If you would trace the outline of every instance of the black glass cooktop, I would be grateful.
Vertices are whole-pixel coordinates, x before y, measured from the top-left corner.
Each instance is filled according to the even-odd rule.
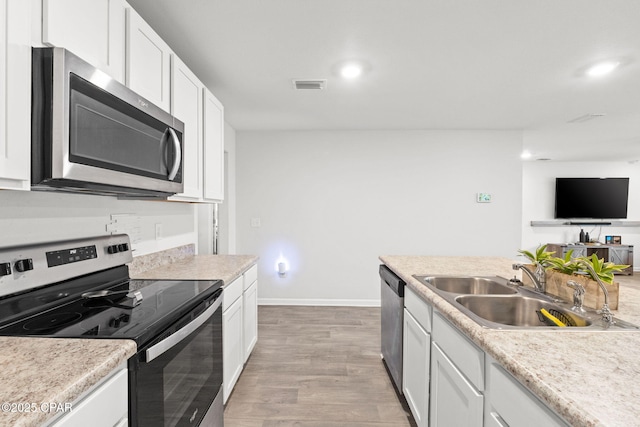
[[[141,346],[200,305],[221,293],[222,281],[129,280],[126,265],[92,274],[0,300],[0,336],[40,336],[44,337],[133,339]],[[110,291],[112,295],[95,297],[96,291]]]

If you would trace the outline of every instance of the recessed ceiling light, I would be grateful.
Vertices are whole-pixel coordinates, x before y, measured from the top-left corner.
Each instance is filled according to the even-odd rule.
[[[363,67],[359,64],[354,63],[350,63],[343,66],[340,71],[341,76],[347,79],[353,79],[359,77],[363,71]]]
[[[532,153],[526,150],[524,150],[521,154],[521,158],[524,159],[528,159],[532,157]]]
[[[620,63],[615,61],[608,61],[604,62],[598,63],[594,65],[587,69],[586,74],[591,77],[598,77],[606,75],[612,72],[618,67]]]

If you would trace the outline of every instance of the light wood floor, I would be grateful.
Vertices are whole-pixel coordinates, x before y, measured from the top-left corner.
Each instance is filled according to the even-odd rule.
[[[361,427],[393,427],[416,426],[407,409],[402,406],[380,357],[380,309],[359,307],[263,306],[259,306],[259,335],[258,342],[225,408],[225,427],[336,427],[340,426]]]

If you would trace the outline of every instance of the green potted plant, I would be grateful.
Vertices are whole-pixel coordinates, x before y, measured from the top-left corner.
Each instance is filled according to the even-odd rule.
[[[543,269],[545,273],[547,292],[569,301],[572,297],[572,290],[565,285],[569,279],[576,280],[584,286],[586,291],[585,305],[594,308],[599,308],[603,305],[600,300],[603,296],[596,280],[584,263],[590,264],[598,278],[604,283],[608,285],[609,294],[612,300],[609,308],[616,309],[618,304],[619,290],[618,284],[614,282],[614,273],[625,269],[629,265],[619,265],[599,259],[596,254],[586,257],[573,257],[573,250],[568,250],[564,257],[555,257],[553,252],[546,251],[546,245],[541,245],[533,252],[522,250],[517,251],[536,266],[536,276],[540,278],[538,270]]]

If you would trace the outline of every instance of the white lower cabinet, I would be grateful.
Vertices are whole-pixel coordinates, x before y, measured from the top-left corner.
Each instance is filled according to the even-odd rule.
[[[405,303],[403,327],[403,393],[418,427],[426,427],[428,423],[429,399],[430,355],[431,339],[430,335],[431,325],[431,307],[417,297],[410,289],[405,288]]]
[[[430,304],[407,286],[405,290],[403,333],[403,393],[418,427],[450,427],[454,426],[475,427],[536,427],[540,426],[563,427],[570,426],[563,419],[510,374],[495,360],[452,324]]]
[[[448,427],[452,426],[481,427],[483,423],[483,396],[465,377],[439,347],[435,341],[432,345],[431,364],[431,383],[432,389],[430,401],[430,426]]]
[[[506,371],[492,358],[487,356],[485,402],[485,426],[516,427],[558,426],[567,427],[566,423]]]
[[[257,281],[254,281],[248,289],[243,294],[243,360],[245,364],[257,342],[257,291]]]
[[[243,278],[240,277],[224,288],[223,297],[223,381],[224,385],[223,390],[223,402],[226,402],[242,371],[244,362],[243,349],[243,300],[242,296],[243,286]]]
[[[48,422],[44,426],[59,427],[82,427],[86,426],[105,427],[111,427],[115,426],[122,427],[128,426],[128,373],[126,364],[120,366],[98,384],[81,396],[75,401],[70,404],[72,410]]]
[[[254,265],[243,274],[224,288],[223,300],[223,401],[226,403],[257,341],[258,334],[257,329],[257,265]]]

